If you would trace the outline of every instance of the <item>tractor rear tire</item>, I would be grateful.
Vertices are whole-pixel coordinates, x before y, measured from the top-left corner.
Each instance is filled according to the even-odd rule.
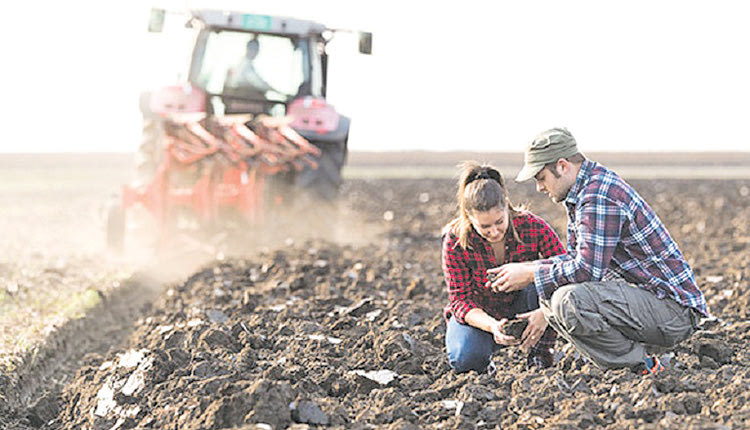
[[[311,197],[326,201],[331,201],[338,198],[340,189],[342,182],[342,169],[345,163],[347,156],[347,143],[345,142],[321,143],[315,143],[321,150],[321,156],[316,158],[318,165],[318,169],[308,169],[299,174],[297,181],[297,185],[303,190],[308,193]]]
[[[120,204],[113,204],[108,208],[107,215],[107,245],[110,250],[117,253],[121,253],[124,248],[125,224],[125,212],[123,208]]]

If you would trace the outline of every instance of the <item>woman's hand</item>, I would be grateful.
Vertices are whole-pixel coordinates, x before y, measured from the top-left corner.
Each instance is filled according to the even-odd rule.
[[[547,321],[545,319],[541,309],[536,309],[536,310],[517,315],[517,318],[528,319],[528,324],[522,335],[521,342],[522,340],[521,349],[527,351],[538,343],[541,337],[544,333],[548,325]]]
[[[507,323],[507,319],[503,319],[499,321],[496,320],[490,324],[490,332],[492,333],[494,340],[497,344],[509,346],[513,345],[517,345],[522,341],[512,336],[507,335],[503,331],[503,326]]]
[[[509,292],[522,290],[527,286],[534,281],[534,265],[527,263],[509,263],[498,267],[487,270],[488,277],[492,279],[487,282],[486,287],[490,288],[493,292]]]

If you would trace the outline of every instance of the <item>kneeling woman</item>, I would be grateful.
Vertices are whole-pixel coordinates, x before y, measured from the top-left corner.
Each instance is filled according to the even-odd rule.
[[[533,283],[523,290],[509,293],[490,290],[487,270],[511,262],[531,261],[564,253],[564,248],[554,230],[542,219],[528,212],[520,211],[510,203],[501,173],[490,166],[465,161],[461,166],[457,197],[458,209],[456,218],[446,225],[443,231],[442,265],[450,301],[445,310],[447,322],[446,345],[450,365],[456,372],[482,371],[488,366],[493,353],[503,346],[519,345],[528,352],[528,365],[545,368],[553,365],[552,350],[556,336],[554,330],[548,326],[539,307],[537,293]],[[504,334],[503,329],[507,320],[514,317],[528,320],[529,324],[520,339]]]

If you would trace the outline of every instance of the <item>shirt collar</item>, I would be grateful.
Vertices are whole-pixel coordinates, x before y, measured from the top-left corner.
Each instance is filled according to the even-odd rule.
[[[588,182],[590,177],[590,173],[594,166],[595,166],[595,162],[586,159],[584,160],[578,173],[575,182],[569,191],[564,202],[569,205],[575,205],[578,199],[578,196]]]

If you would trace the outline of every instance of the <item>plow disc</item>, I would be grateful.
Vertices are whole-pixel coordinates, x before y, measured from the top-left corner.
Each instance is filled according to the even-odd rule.
[[[165,137],[161,160],[152,179],[141,186],[123,185],[121,206],[111,209],[108,225],[108,241],[111,248],[121,250],[124,242],[125,210],[140,204],[154,216],[159,234],[158,245],[162,246],[168,241],[174,220],[182,214],[189,213],[203,227],[219,224],[221,214],[231,212],[253,225],[263,224],[264,183],[267,176],[290,171],[318,167],[315,157],[320,156],[320,150],[305,139],[289,126],[289,119],[264,116],[239,115],[220,117],[208,117],[201,113],[191,114],[170,114],[164,122]]]

